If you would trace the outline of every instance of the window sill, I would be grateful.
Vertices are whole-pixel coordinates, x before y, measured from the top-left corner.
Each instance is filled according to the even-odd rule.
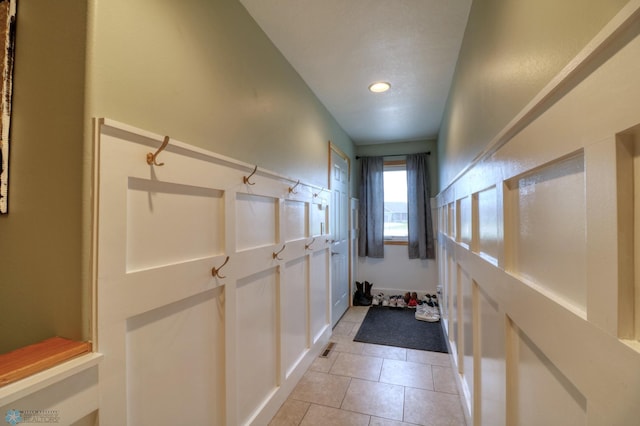
[[[66,361],[81,355],[87,354],[91,352],[91,342],[79,342],[59,337],[54,337],[37,343],[0,355],[0,388],[48,369]]]
[[[396,240],[385,240],[384,243],[384,245],[408,245],[408,241]]]

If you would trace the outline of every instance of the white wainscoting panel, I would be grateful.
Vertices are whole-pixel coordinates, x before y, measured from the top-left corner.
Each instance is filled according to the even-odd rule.
[[[305,257],[296,259],[286,264],[285,272],[286,276],[284,280],[281,294],[282,308],[282,340],[284,368],[285,376],[288,377],[293,371],[308,349],[310,336],[308,323],[309,307],[308,303],[309,287],[309,259]]]
[[[308,235],[308,214],[309,204],[304,202],[292,200],[285,200],[284,205],[285,236],[284,241],[287,242],[302,238]]]
[[[464,364],[462,360],[464,352],[463,348],[464,342],[462,319],[463,296],[462,295],[462,283],[464,272],[462,268],[459,264],[455,264],[455,279],[451,280],[452,285],[449,290],[451,295],[449,303],[450,309],[450,314],[449,319],[450,323],[449,328],[451,345],[456,347],[454,353],[459,357],[457,360],[458,372],[463,375],[464,371]]]
[[[256,415],[258,410],[266,403],[279,384],[279,376],[278,347],[279,343],[278,320],[278,272],[276,267],[256,275],[241,279],[237,282],[236,299],[236,323],[235,331],[237,348],[235,378],[237,382],[237,418],[240,424],[246,424]]]
[[[508,270],[530,283],[544,288],[561,301],[569,304],[584,314],[586,310],[586,232],[584,155],[576,155],[547,165],[523,176],[506,181],[508,192],[506,210],[511,212],[510,228],[505,229],[507,243],[511,249],[507,254]],[[555,262],[556,259],[564,259],[562,263]]]
[[[322,235],[326,233],[327,225],[327,206],[320,203],[314,203],[309,206],[309,214],[310,218],[309,227],[309,235],[314,236],[318,236]]]
[[[548,87],[500,133],[484,153],[438,195],[438,260],[443,297],[443,326],[447,332],[469,425],[636,425],[640,416],[640,272],[640,154],[640,1],[632,0]]]
[[[622,255],[619,264],[619,279],[618,298],[619,314],[617,319],[614,323],[620,337],[635,342],[640,341],[640,124],[617,135],[615,153],[617,166],[615,172],[617,184],[617,223],[607,223],[608,227],[617,227],[618,231],[617,252]],[[633,232],[628,231],[633,228]]]
[[[278,210],[278,199],[276,198],[250,194],[238,193],[236,197],[236,244],[238,250],[243,250],[276,244],[277,240]],[[255,226],[260,223],[263,226]]]
[[[514,399],[512,424],[527,426],[548,425],[572,425],[587,424],[587,405],[585,397],[570,381],[521,330],[515,330],[514,351],[518,356],[513,359],[516,378],[514,380],[515,384],[512,395]]]
[[[316,251],[310,257],[310,270],[315,272],[309,276],[310,286],[309,292],[310,294],[309,301],[310,329],[311,345],[315,344],[322,336],[330,323],[330,313],[328,308],[330,304],[330,291],[328,270],[330,262],[329,256],[327,251]]]
[[[223,398],[211,399],[211,395],[224,395],[224,370],[215,367],[224,364],[224,333],[223,288],[217,288],[127,319],[127,351],[126,366],[127,370],[128,424],[180,424],[187,418],[195,424],[221,424],[224,420]],[[174,408],[169,410],[160,407]]]
[[[496,187],[492,187],[481,191],[476,194],[478,214],[478,252],[484,256],[489,260],[497,263],[500,249],[499,242],[501,238],[498,221],[500,217],[498,213],[498,198]]]
[[[161,136],[106,119],[96,120],[96,150],[99,160],[95,169],[97,265],[96,298],[97,325],[96,348],[104,356],[99,368],[99,422],[106,425],[171,424],[234,425],[267,424],[330,337],[329,236],[325,225],[330,193],[317,187],[261,169],[245,182],[254,167],[174,140],[157,156],[164,165],[149,165],[145,157],[160,146]]]
[[[448,206],[445,213],[444,213],[447,217],[447,227],[442,229],[447,229],[447,235],[453,238],[457,238],[457,219],[458,215],[456,215],[456,202],[451,202]]]
[[[452,251],[443,251],[443,258],[446,259],[444,267],[447,279],[445,282],[447,284],[443,289],[446,307],[444,311],[445,326],[452,322],[456,314],[454,310],[454,306],[458,307],[456,303],[457,299],[457,266]]]
[[[468,398],[472,400],[474,395],[474,360],[473,356],[474,352],[474,312],[472,308],[473,298],[473,282],[468,272],[461,268],[460,281],[460,292],[458,296],[459,308],[458,312],[459,316],[459,344],[458,351],[459,361],[462,368],[463,385],[464,391],[468,394]]]
[[[459,224],[457,228],[459,233],[458,237],[460,242],[468,247],[471,247],[473,242],[472,240],[473,236],[472,229],[473,214],[472,209],[472,199],[470,195],[458,200]]]
[[[504,414],[506,410],[506,366],[505,343],[505,322],[500,313],[498,303],[484,290],[482,285],[477,285],[478,291],[478,305],[476,314],[479,320],[477,324],[478,332],[479,357],[475,357],[480,369],[477,375],[480,400],[476,406],[480,412],[475,414],[480,420],[480,424],[497,426],[506,425]]]
[[[224,252],[224,215],[223,192],[219,190],[144,179],[130,178],[128,183],[127,206],[127,271],[134,271],[218,255]],[[156,232],[160,228],[164,232]]]

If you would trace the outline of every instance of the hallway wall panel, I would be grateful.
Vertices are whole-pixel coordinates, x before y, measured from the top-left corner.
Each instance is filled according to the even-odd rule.
[[[570,67],[521,114],[522,120],[503,130],[504,141],[475,163],[437,197],[441,228],[438,234],[439,264],[444,302],[443,325],[447,331],[470,424],[479,425],[523,424],[635,424],[640,416],[640,346],[638,342],[638,256],[633,254],[638,241],[638,194],[631,182],[637,182],[637,138],[640,127],[640,1],[632,2],[573,62]]]
[[[504,208],[512,214],[509,219],[511,226],[505,229],[505,243],[509,249],[506,262],[509,272],[534,285],[541,287],[551,295],[583,312],[586,311],[586,245],[585,183],[584,156],[581,154],[547,164],[532,172],[506,181],[506,204]],[[558,263],[556,259],[564,259]]]
[[[274,414],[330,337],[329,270],[329,245],[324,222],[329,206],[329,191],[262,169],[246,181],[254,167],[171,139],[165,150],[158,151],[157,166],[145,162],[147,152],[155,152],[163,137],[106,119],[96,120],[96,152],[100,153],[95,176],[97,200],[97,280],[96,284],[97,350],[105,357],[99,366],[99,423],[119,425],[181,423],[186,416],[193,424],[221,425],[265,424]]]
[[[285,376],[289,376],[303,356],[309,346],[308,318],[309,304],[309,266],[307,257],[302,257],[287,263],[285,270],[286,275],[281,293],[282,307],[282,320],[283,346],[286,350],[283,357]]]
[[[275,268],[238,280],[236,287],[235,322],[234,332],[236,344],[235,353],[235,369],[228,371],[237,384],[236,394],[226,396],[236,401],[238,425],[250,422],[256,411],[265,403],[278,386],[280,369],[278,355],[279,338],[278,331],[279,327],[277,314],[278,310],[278,293],[279,281],[277,269]]]
[[[310,301],[314,301],[309,306],[311,345],[314,345],[321,337],[326,326],[330,321],[329,307],[330,293],[328,270],[329,270],[329,255],[327,251],[319,251],[313,253],[310,257],[310,270],[315,272],[309,276],[310,285],[309,294]]]
[[[224,332],[222,321],[224,315],[220,301],[223,295],[222,288],[218,288],[127,319],[126,352],[128,413],[127,420],[129,424],[162,424],[169,423],[180,424],[187,415],[194,422],[205,424],[221,424],[224,418],[224,406],[219,398],[210,400],[209,396],[224,394],[224,372],[217,368],[223,358]],[[180,408],[168,411],[158,407],[173,407]],[[199,375],[187,374],[192,371],[200,371]]]

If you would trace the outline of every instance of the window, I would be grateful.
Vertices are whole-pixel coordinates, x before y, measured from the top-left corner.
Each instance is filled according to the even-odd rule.
[[[384,237],[385,243],[392,244],[406,244],[408,239],[408,223],[407,190],[406,163],[403,159],[402,161],[384,161]]]

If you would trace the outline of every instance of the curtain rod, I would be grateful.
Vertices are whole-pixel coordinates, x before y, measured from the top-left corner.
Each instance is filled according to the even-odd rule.
[[[413,153],[406,153],[404,154],[390,154],[380,155],[382,157],[401,156],[404,156],[412,154],[415,154]],[[420,153],[414,153],[417,154],[423,154],[430,155],[430,151],[426,152]],[[357,160],[363,157],[364,156],[356,156],[355,159]]]

